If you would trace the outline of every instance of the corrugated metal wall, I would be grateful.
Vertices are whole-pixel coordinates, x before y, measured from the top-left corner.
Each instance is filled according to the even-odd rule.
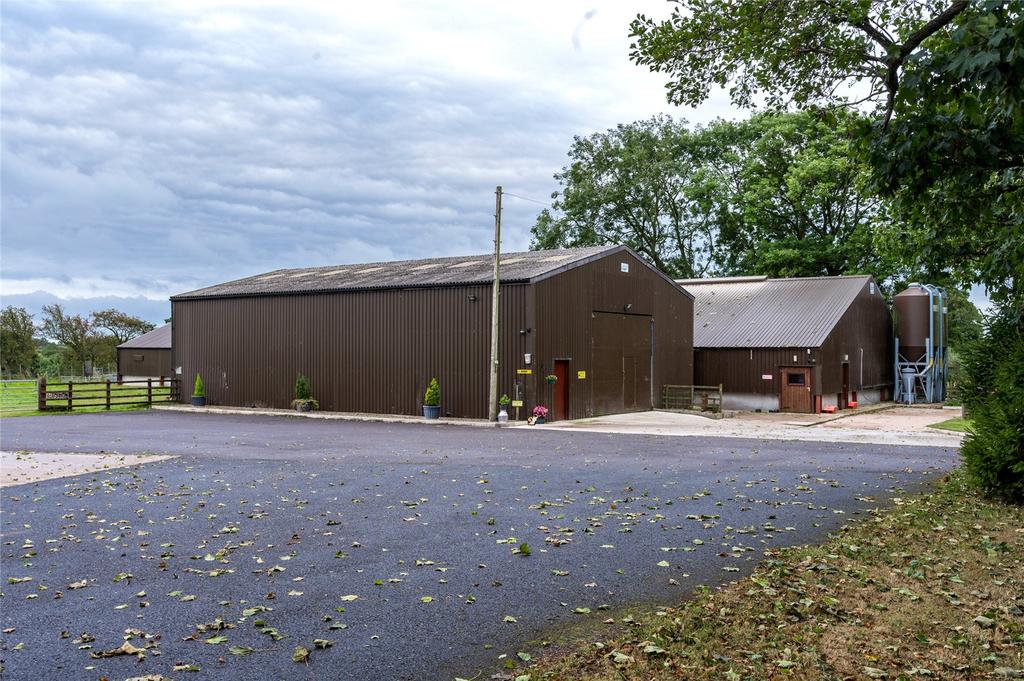
[[[491,286],[479,285],[430,288],[172,301],[174,362],[181,366],[185,401],[197,371],[203,375],[209,404],[288,407],[297,372],[306,373],[322,409],[349,412],[419,414],[428,378],[436,375],[441,383],[442,413],[460,417],[486,418],[487,406]],[[654,319],[653,381],[656,402],[662,384],[692,381],[692,301],[682,290],[623,251],[548,277],[534,284],[504,284],[502,288],[501,351],[499,392],[524,399],[519,415],[524,420],[534,405],[553,406],[552,388],[543,379],[554,370],[554,359],[569,359],[569,418],[578,418],[595,414],[591,388],[591,317],[594,312],[622,312],[630,305],[629,314]],[[629,263],[629,273],[620,271],[622,262]]]
[[[821,352],[814,348],[763,348],[759,349],[737,348],[695,349],[695,385],[723,385],[724,392],[731,393],[778,395],[781,389],[778,366],[815,366],[820,362]],[[818,371],[813,372],[812,390],[816,393],[820,392]],[[763,379],[764,375],[772,375],[771,379]]]
[[[294,382],[299,371],[307,375],[322,409],[335,411],[408,414],[421,413],[422,397],[430,378],[435,375],[441,384],[442,413],[462,417],[486,418],[490,343],[490,286],[453,287],[172,301],[174,361],[182,367],[185,401],[197,372],[203,375],[209,404],[278,407],[288,407],[294,395]],[[502,286],[501,392],[512,391],[514,357],[521,356],[525,343],[519,330],[526,327],[526,285]]]
[[[624,313],[628,304],[630,315],[645,316],[654,320],[652,387],[656,407],[662,384],[690,384],[693,374],[693,301],[674,284],[650,269],[628,252],[619,252],[536,283],[530,307],[534,310],[534,327],[532,343],[538,400],[549,407],[553,400],[552,391],[541,379],[553,370],[554,359],[570,359],[569,418],[581,418],[597,415],[592,384],[592,313],[597,312]],[[629,264],[629,272],[622,272],[621,263]],[[585,371],[587,378],[578,379],[578,371]]]
[[[890,311],[878,289],[866,284],[826,340],[822,347],[821,374],[821,390],[822,394],[839,393],[842,389],[842,363],[846,360],[849,364],[850,390],[891,388],[893,383],[892,324]]]
[[[782,366],[815,366],[812,391],[816,394],[836,394],[842,391],[842,363],[850,363],[850,391],[891,386],[891,320],[887,306],[877,288],[866,283],[820,348],[699,348],[695,350],[695,382],[702,385],[723,384],[726,393],[765,394],[779,394],[781,388],[778,369]],[[762,379],[767,374],[773,375],[771,380]]]
[[[172,351],[168,348],[119,348],[117,352],[118,360],[118,373],[124,376],[157,377],[163,376],[169,377],[173,376],[172,359]]]

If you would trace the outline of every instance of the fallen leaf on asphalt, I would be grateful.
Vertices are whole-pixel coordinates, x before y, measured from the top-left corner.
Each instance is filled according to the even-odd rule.
[[[292,661],[298,663],[308,663],[310,655],[310,651],[306,648],[302,646],[296,646],[292,656]]]

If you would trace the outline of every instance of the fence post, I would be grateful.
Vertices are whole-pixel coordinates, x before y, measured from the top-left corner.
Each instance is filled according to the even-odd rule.
[[[111,382],[108,378],[105,383],[106,410],[111,410]]]
[[[164,385],[165,378],[162,374],[159,379],[159,385],[161,388],[165,386]]]
[[[73,380],[69,379],[68,384],[68,388],[67,411],[73,411]]]
[[[152,387],[153,389],[152,382],[152,378],[147,378],[147,402],[151,407],[153,402]]]
[[[47,381],[46,376],[39,376],[37,383],[37,409],[40,411],[46,411],[46,395]]]

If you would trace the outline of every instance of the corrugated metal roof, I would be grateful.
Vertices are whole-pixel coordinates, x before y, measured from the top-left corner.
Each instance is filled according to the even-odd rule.
[[[172,347],[171,324],[166,324],[152,330],[144,334],[129,340],[124,343],[117,346],[119,348],[123,348],[168,349]]]
[[[279,270],[224,283],[173,296],[171,300],[274,294],[324,292],[389,288],[403,288],[490,283],[493,276],[493,254],[479,255]],[[502,255],[501,282],[527,281],[617,250],[628,250],[621,246],[598,246],[592,247],[507,253]]]
[[[694,348],[749,348],[788,347],[814,348],[822,345],[829,333],[858,294],[872,279],[866,275],[849,276],[771,279],[751,277],[699,280],[679,280],[680,284],[694,296]]]

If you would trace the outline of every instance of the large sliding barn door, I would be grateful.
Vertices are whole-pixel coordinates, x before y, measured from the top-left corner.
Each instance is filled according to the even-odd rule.
[[[592,316],[592,354],[591,358],[593,414],[600,415],[652,409],[651,384],[652,323],[650,316],[595,312]]]

